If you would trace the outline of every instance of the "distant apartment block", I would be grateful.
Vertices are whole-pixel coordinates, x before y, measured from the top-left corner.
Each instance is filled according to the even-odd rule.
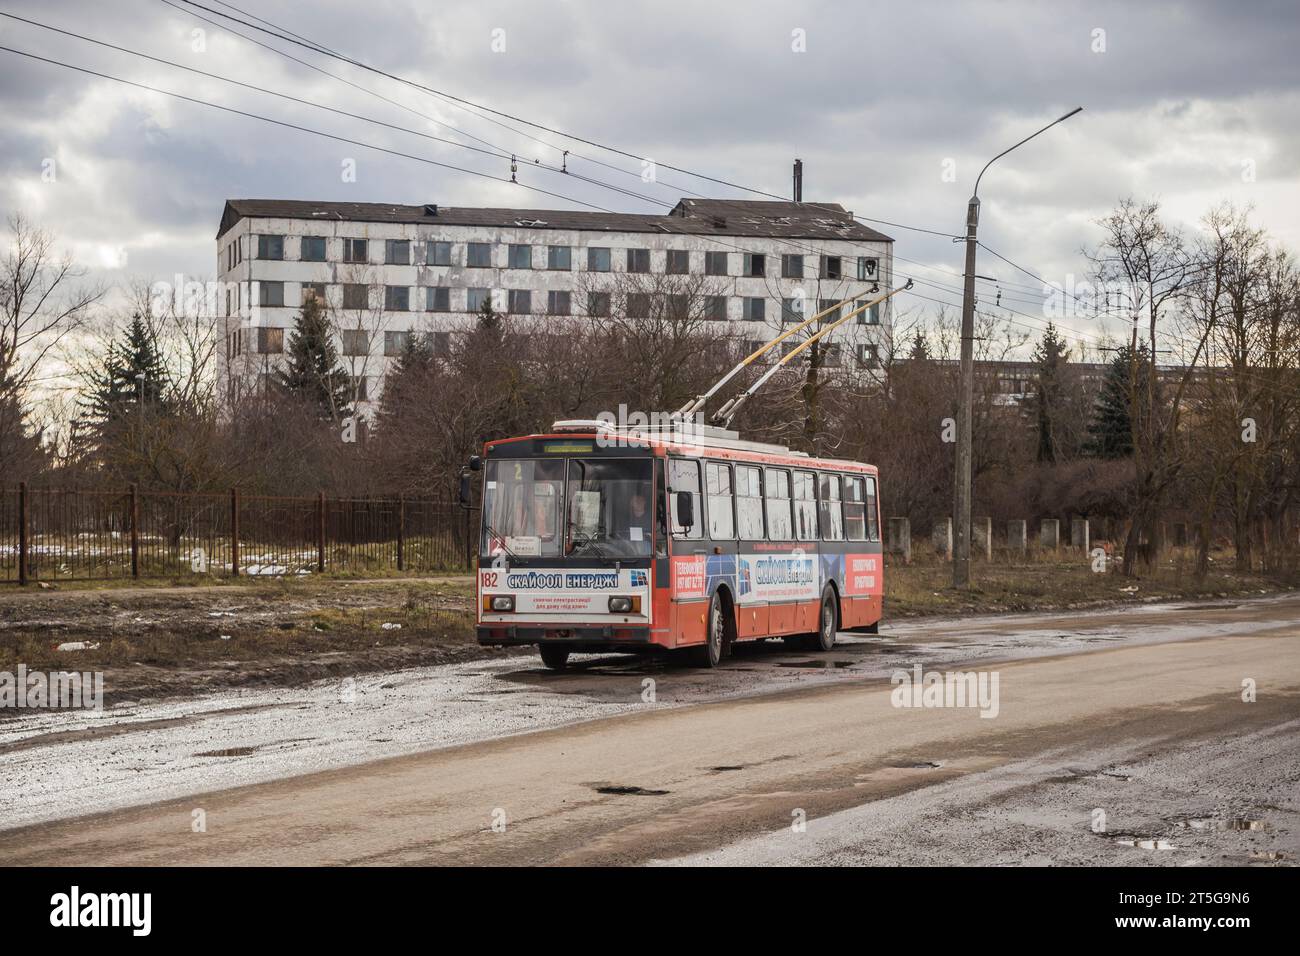
[[[223,376],[229,388],[257,388],[282,360],[289,332],[306,296],[319,296],[330,314],[344,368],[352,375],[361,411],[368,414],[381,393],[384,373],[413,333],[433,336],[436,347],[446,347],[456,332],[472,326],[484,303],[539,331],[564,317],[643,313],[653,307],[642,289],[661,287],[693,289],[701,317],[718,324],[719,335],[754,344],[768,339],[790,324],[846,298],[864,302],[876,286],[885,291],[893,279],[892,239],[862,224],[838,204],[682,199],[668,215],[273,200],[228,200],[217,236],[218,276],[225,283]],[[827,361],[874,368],[892,318],[888,302],[874,307],[834,333]]]

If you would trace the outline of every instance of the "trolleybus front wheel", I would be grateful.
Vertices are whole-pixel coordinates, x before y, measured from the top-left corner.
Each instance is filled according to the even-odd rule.
[[[543,664],[549,669],[559,671],[566,668],[570,652],[569,648],[553,644],[540,644],[539,651]]]
[[[726,630],[726,622],[723,603],[719,594],[715,592],[710,600],[708,614],[706,620],[706,642],[700,647],[692,648],[693,662],[698,666],[712,668],[719,666],[725,652]]]

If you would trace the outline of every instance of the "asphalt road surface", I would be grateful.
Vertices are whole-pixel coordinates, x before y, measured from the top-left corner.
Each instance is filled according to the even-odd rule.
[[[0,865],[392,864],[874,863],[941,864],[1089,863],[1287,865],[1300,853],[1300,596],[1239,603],[1153,607],[1079,615],[1034,615],[887,627],[879,638],[851,637],[827,658],[764,646],[737,655],[717,674],[601,658],[563,676],[543,673],[532,663],[500,662],[474,678],[534,699],[579,702],[583,706],[530,733],[515,725],[366,763],[343,761],[329,769],[135,805],[125,783],[133,760],[143,785],[151,778],[138,754],[167,745],[157,721],[128,725],[106,745],[129,754],[118,775],[99,781],[118,809],[80,817],[64,806],[57,819],[7,829],[0,840]],[[996,716],[975,707],[899,707],[889,675],[916,664],[928,671],[970,670],[997,679]],[[88,780],[84,806],[96,806],[90,739],[46,728],[0,747],[0,767],[61,767]],[[348,735],[348,717],[338,713],[318,733]],[[16,791],[0,791],[0,827],[8,806],[21,806]],[[168,791],[141,785],[135,801]],[[643,701],[647,678],[655,682],[655,701]]]

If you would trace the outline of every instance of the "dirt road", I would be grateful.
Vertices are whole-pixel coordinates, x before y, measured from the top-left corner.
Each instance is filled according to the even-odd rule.
[[[694,861],[769,862],[970,862],[1286,862],[1294,859],[1300,820],[1295,782],[1300,775],[1300,597],[1232,605],[1148,608],[1082,620],[1051,616],[917,626],[912,647],[886,656],[890,641],[852,643],[820,680],[789,689],[694,703],[629,705],[610,717],[8,831],[0,842],[2,864],[260,864],[635,863],[700,854]],[[888,672],[924,660],[926,668],[961,666],[998,676],[997,714],[985,719],[976,708],[895,707]],[[585,695],[595,681],[582,673],[554,678],[551,693]],[[1017,655],[1016,635],[1038,635],[1037,654]],[[644,687],[645,676],[633,673],[621,681],[623,697]],[[735,658],[731,669],[752,669],[761,655]],[[1051,637],[1071,637],[1068,653],[1053,652]],[[501,673],[508,680],[546,681],[540,674]],[[947,655],[920,656],[926,646],[948,649]],[[1255,701],[1243,701],[1243,681],[1255,689]]]

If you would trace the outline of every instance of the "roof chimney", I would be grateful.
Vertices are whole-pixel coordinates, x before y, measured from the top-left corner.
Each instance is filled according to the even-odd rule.
[[[795,158],[793,169],[793,201],[797,203],[802,203],[802,190],[803,168],[802,159]]]
[[[424,204],[423,209],[426,216],[436,217],[438,213],[438,204]]]

